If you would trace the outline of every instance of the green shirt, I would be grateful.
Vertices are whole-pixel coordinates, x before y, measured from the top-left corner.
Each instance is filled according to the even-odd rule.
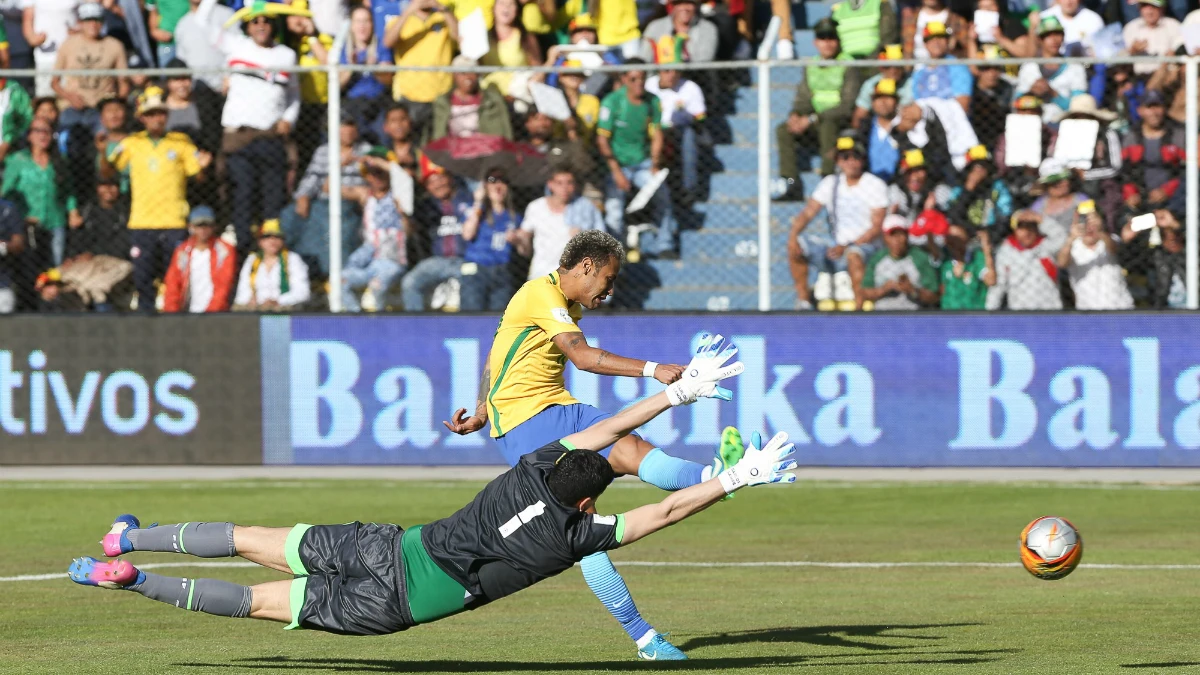
[[[177,23],[190,9],[190,4],[188,0],[147,0],[146,5],[147,10],[157,10],[160,16],[159,29],[174,33]]]
[[[631,167],[642,163],[649,155],[651,134],[658,131],[662,116],[660,101],[653,95],[645,92],[643,102],[636,104],[629,100],[623,88],[609,93],[601,103],[597,133],[608,138],[615,158],[622,167]]]
[[[33,116],[31,100],[25,89],[13,80],[8,80],[0,90],[0,142],[11,144],[25,137]]]
[[[22,210],[26,218],[35,220],[42,229],[59,229],[66,225],[68,211],[77,209],[76,198],[68,195],[69,191],[59,185],[53,162],[41,167],[33,161],[29,150],[22,150],[9,156],[5,164],[3,181],[0,185],[0,196],[17,204]]]
[[[941,308],[947,310],[984,310],[988,287],[982,282],[981,277],[986,269],[983,255],[978,250],[969,254],[961,278],[954,276],[954,260],[948,259],[943,262],[939,271],[943,293],[941,300]]]

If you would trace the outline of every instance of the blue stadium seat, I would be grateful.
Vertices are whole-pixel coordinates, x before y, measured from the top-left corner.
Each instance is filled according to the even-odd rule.
[[[822,19],[830,16],[832,9],[832,5],[827,3],[810,0],[804,3],[804,11],[807,27],[811,28],[813,26]]]

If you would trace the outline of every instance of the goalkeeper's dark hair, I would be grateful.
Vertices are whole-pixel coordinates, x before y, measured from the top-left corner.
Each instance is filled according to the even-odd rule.
[[[615,258],[619,262],[623,262],[625,257],[625,250],[619,241],[614,237],[606,232],[598,230],[590,230],[581,232],[570,239],[565,248],[559,262],[560,268],[569,270],[573,268],[585,259],[589,259],[598,267],[604,267]]]
[[[547,486],[558,501],[565,506],[574,506],[586,498],[597,499],[615,478],[615,473],[607,459],[597,452],[586,450],[573,450],[565,453],[548,473],[546,479]]]

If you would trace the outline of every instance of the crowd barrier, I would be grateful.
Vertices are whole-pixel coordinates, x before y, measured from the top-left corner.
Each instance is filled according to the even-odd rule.
[[[733,402],[706,401],[664,414],[639,431],[649,441],[673,454],[706,462],[726,425],[764,432],[788,431],[803,464],[825,466],[1200,466],[1200,358],[1195,346],[1200,317],[1129,314],[897,316],[678,315],[602,316],[585,322],[594,343],[618,353],[665,362],[683,361],[703,329],[732,335],[747,370],[733,385]],[[0,464],[336,464],[493,465],[503,462],[496,445],[482,433],[459,438],[440,425],[458,407],[474,408],[479,376],[497,323],[494,316],[310,317],[21,318],[9,321],[0,349]],[[662,388],[654,380],[601,377],[568,367],[566,385],[580,401],[612,411]]]

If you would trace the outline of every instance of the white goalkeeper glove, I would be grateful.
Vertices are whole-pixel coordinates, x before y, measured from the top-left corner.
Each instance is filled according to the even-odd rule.
[[[744,366],[740,361],[725,365],[737,352],[737,348],[730,343],[724,350],[720,349],[725,340],[721,335],[712,336],[704,334],[694,357],[685,370],[680,380],[668,386],[666,390],[671,406],[677,406],[693,403],[699,398],[716,398],[728,401],[732,399],[732,392],[718,385],[721,380],[740,374],[744,371]]]
[[[797,480],[795,474],[787,472],[797,467],[797,462],[793,459],[784,459],[794,453],[794,445],[787,442],[788,436],[783,432],[778,433],[761,450],[762,442],[760,436],[756,431],[746,448],[743,458],[733,466],[718,474],[718,478],[727,495],[742,487],[770,483],[793,483]]]

